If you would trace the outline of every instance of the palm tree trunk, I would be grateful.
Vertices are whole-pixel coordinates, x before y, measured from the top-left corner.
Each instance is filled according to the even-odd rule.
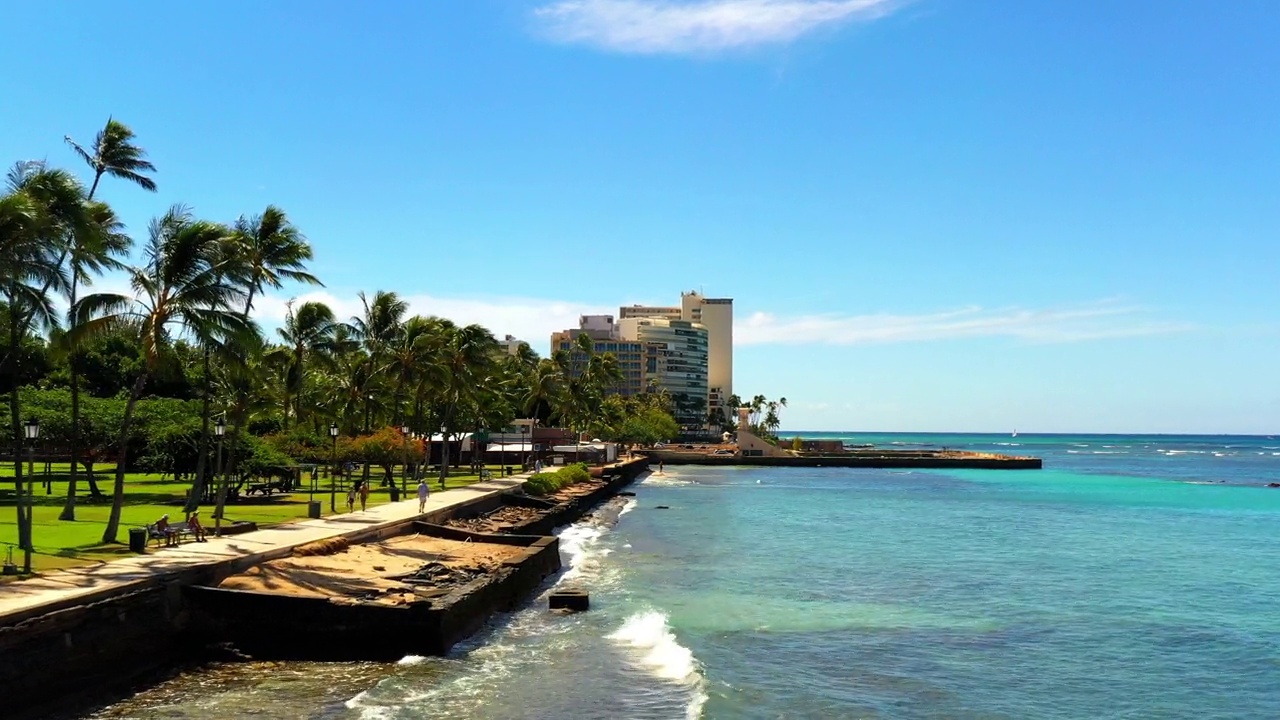
[[[191,491],[184,509],[184,513],[190,513],[198,508],[207,486],[206,473],[210,448],[211,393],[210,348],[205,348],[203,360],[202,396],[202,425],[195,477]]]
[[[236,468],[238,445],[238,441],[245,414],[238,407],[233,422],[233,427],[230,438],[231,447],[227,464],[222,471],[214,514],[215,524],[215,537],[221,537],[221,528],[229,482],[228,478]]]
[[[95,172],[95,176],[86,200],[86,203],[91,202],[98,186],[101,178],[105,171],[105,169],[100,169]],[[98,151],[100,155],[101,150]]]
[[[24,435],[20,417],[21,413],[16,368],[19,356],[17,349],[20,338],[20,314],[11,298],[9,305],[10,347],[12,351],[6,361],[11,370],[10,376],[15,378],[9,400],[13,441],[14,476],[18,539],[19,546],[24,550],[24,565],[26,572],[30,572],[30,516],[24,507],[25,495],[23,485],[22,449]]]
[[[124,416],[122,420],[119,441],[118,463],[116,468],[112,507],[102,539],[104,544],[117,542],[117,536],[124,495],[124,478],[127,462],[129,433],[135,406],[145,386],[148,375],[146,369],[138,375],[126,405]]]
[[[26,495],[24,491],[22,454],[23,446],[23,430],[20,419],[20,411],[18,395],[16,384],[11,390],[9,400],[13,438],[15,505],[17,520],[17,526],[18,546],[25,552],[27,573],[30,565],[28,516],[24,507]]]
[[[68,361],[71,386],[71,411],[70,474],[66,501],[58,519],[64,521],[74,521],[77,489],[78,462],[80,446],[80,436],[79,377],[76,365],[76,355],[75,348],[71,347]],[[78,287],[78,276],[73,272],[69,301],[71,309],[75,307]]]

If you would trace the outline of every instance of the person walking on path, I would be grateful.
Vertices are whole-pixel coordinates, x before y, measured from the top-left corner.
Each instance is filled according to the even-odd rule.
[[[418,511],[421,515],[425,510],[425,505],[429,497],[430,491],[425,479],[420,479],[417,489],[417,494],[419,506]]]
[[[359,497],[362,512],[366,510],[367,502],[369,494],[369,487],[367,483],[361,483],[359,491]]]
[[[356,488],[352,487],[347,494],[347,507],[349,513],[354,511],[354,506],[356,495]]]

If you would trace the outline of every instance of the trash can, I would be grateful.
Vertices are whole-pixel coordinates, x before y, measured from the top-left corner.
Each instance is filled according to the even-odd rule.
[[[511,466],[505,466],[505,475],[509,477],[513,475],[513,467]]]
[[[310,501],[308,504],[308,517],[312,519],[317,519],[321,517],[321,502],[317,501]]]
[[[144,528],[131,528],[129,531],[129,548],[131,552],[138,553],[145,553],[147,541],[147,530]]]
[[[400,489],[397,485],[391,484],[389,492],[391,502],[395,502],[399,501],[401,492],[400,493]]]

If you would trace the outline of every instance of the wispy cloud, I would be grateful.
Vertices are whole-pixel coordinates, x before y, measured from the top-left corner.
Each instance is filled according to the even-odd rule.
[[[760,311],[735,324],[734,339],[736,345],[782,344],[814,344],[839,345],[903,343],[990,337],[1007,337],[1033,343],[1066,343],[1182,332],[1192,329],[1191,325],[1152,318],[1145,309],[1109,302],[1102,302],[1084,306],[1037,310],[1018,308],[990,309],[975,307],[918,315],[875,314],[854,316],[831,314],[786,317]]]
[[[562,0],[535,10],[534,14],[544,35],[555,42],[587,45],[617,52],[648,54],[677,54],[714,52],[789,42],[820,27],[854,21],[869,21],[886,15],[902,4],[901,0],[698,0],[679,2],[672,0]]]

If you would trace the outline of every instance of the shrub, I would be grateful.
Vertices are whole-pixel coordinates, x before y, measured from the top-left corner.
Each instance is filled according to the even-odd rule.
[[[587,467],[584,463],[576,463],[565,467],[557,472],[569,480],[566,485],[590,480],[590,473]]]
[[[544,472],[531,475],[522,486],[527,494],[538,496],[548,495],[556,492],[577,482],[585,481],[590,479],[590,473],[585,463],[579,463],[563,467],[553,472]]]

